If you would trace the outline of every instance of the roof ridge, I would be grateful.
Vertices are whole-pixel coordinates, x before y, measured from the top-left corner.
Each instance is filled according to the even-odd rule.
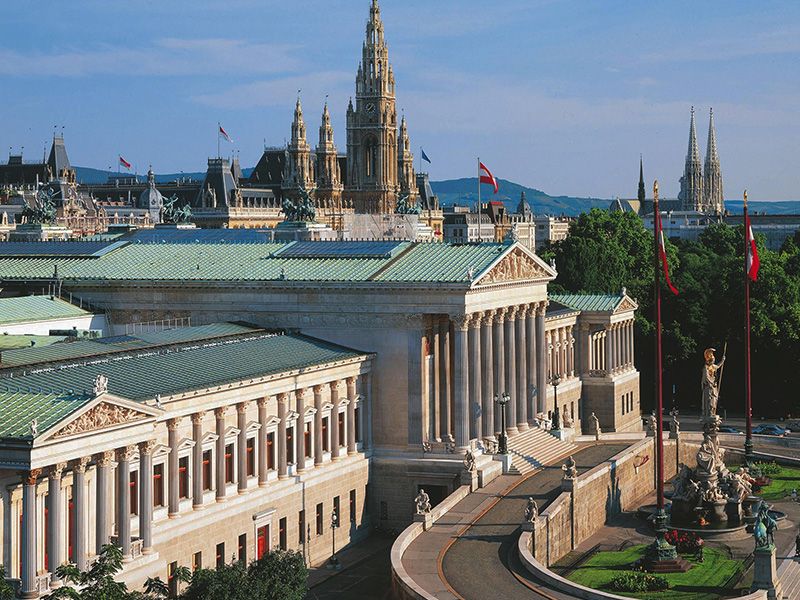
[[[374,281],[395,264],[403,257],[405,256],[415,248],[419,246],[419,242],[414,241],[410,241],[407,247],[399,252],[396,256],[390,258],[388,262],[367,278],[367,281]]]

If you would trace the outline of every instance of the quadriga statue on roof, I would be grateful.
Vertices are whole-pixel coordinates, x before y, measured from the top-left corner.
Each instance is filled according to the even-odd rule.
[[[409,195],[405,194],[398,199],[396,203],[395,214],[420,214],[422,209],[417,205],[411,205],[409,202]]]
[[[314,190],[309,191],[301,187],[299,190],[300,197],[297,202],[293,202],[289,199],[285,198],[282,203],[282,209],[284,213],[286,221],[293,222],[315,222],[316,216],[316,210],[312,195]]]
[[[193,214],[189,203],[181,207],[176,206],[178,199],[177,195],[174,195],[164,201],[161,210],[161,222],[171,224],[190,224]]]
[[[32,205],[27,205],[23,208],[22,215],[28,224],[37,224],[41,225],[52,224],[56,221],[56,209],[54,199],[54,192],[50,189],[43,187],[37,191]]]

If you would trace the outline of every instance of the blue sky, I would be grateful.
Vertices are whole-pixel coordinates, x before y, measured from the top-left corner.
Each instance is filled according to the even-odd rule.
[[[398,106],[407,116],[415,154],[421,145],[434,162],[428,169],[434,179],[474,176],[477,155],[499,176],[555,194],[608,197],[636,195],[639,153],[643,153],[648,186],[658,177],[664,195],[676,196],[687,145],[689,106],[696,105],[701,151],[705,151],[709,106],[714,108],[727,199],[739,198],[745,186],[754,200],[800,199],[800,2],[660,2],[512,0],[382,0],[381,7],[397,83]],[[216,121],[220,121],[234,138],[244,166],[255,164],[263,145],[281,145],[289,134],[294,98],[300,88],[311,141],[315,145],[324,96],[328,93],[338,148],[345,148],[344,114],[353,86],[370,0],[99,1],[74,2],[6,0],[3,7],[4,34],[0,40],[0,148],[24,148],[27,159],[38,158],[55,125],[64,125],[71,162],[106,169],[120,152],[143,172],[151,162],[157,172],[203,171],[207,157],[216,153]]]

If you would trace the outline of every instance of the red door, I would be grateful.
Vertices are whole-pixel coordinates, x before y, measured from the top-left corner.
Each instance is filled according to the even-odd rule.
[[[269,525],[264,525],[266,526],[259,527],[257,531],[257,554],[256,558],[261,559],[265,554],[269,552]]]

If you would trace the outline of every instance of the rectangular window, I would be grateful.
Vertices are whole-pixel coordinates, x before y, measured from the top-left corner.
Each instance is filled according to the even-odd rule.
[[[178,562],[170,562],[168,566],[167,580],[170,597],[175,598],[178,594],[178,581],[176,577],[175,578],[175,573],[178,567]]]
[[[153,466],[153,507],[160,507],[164,506],[164,464],[162,463]]]
[[[234,479],[234,444],[229,444],[225,446],[224,464],[225,466],[225,483],[233,483]]]
[[[194,571],[198,570],[202,568],[202,552],[198,551],[193,554],[192,561],[192,570]]]
[[[217,569],[224,565],[225,561],[225,546],[224,542],[216,544],[216,551],[215,562]]]
[[[295,452],[294,435],[295,427],[287,427],[286,432],[286,443],[287,463],[291,464],[295,464]]]
[[[212,490],[212,450],[209,449],[203,452],[202,457],[202,468],[203,486],[203,490]]]
[[[138,515],[138,471],[131,471],[129,477],[130,503],[130,507],[131,515]]]
[[[356,490],[352,489],[349,493],[349,519],[351,523],[356,523],[357,518],[356,513],[356,500],[357,502],[356,494]]]
[[[361,406],[356,406],[354,410],[355,430],[355,438],[358,443],[362,442],[361,421]]]
[[[238,560],[246,565],[247,562],[247,537],[246,533],[238,535]]]
[[[179,477],[179,498],[189,498],[189,457],[187,456],[179,459],[178,475]]]
[[[275,468],[274,447],[275,435],[274,431],[267,434],[266,443],[266,448],[263,450],[266,452],[267,466],[268,470],[274,470]]]
[[[345,412],[338,412],[338,422],[339,442],[340,446],[346,446],[345,437]]]
[[[282,517],[279,522],[279,544],[281,550],[287,550],[287,521],[286,517]]]
[[[312,443],[311,426],[311,422],[304,423],[304,440],[305,454],[306,458],[312,458]]]
[[[330,451],[329,441],[328,434],[329,427],[328,425],[329,421],[329,417],[324,417],[322,420],[322,443],[323,451],[326,452]]]
[[[305,517],[305,510],[300,510],[298,514],[298,543],[301,545],[305,543],[306,520]]]
[[[246,468],[247,476],[251,477],[255,476],[255,438],[248,438],[246,445]]]
[[[256,558],[260,560],[262,558],[270,551],[269,546],[269,525],[265,525],[257,528],[257,551]]]
[[[323,503],[318,503],[316,506],[316,535],[323,535]]]

